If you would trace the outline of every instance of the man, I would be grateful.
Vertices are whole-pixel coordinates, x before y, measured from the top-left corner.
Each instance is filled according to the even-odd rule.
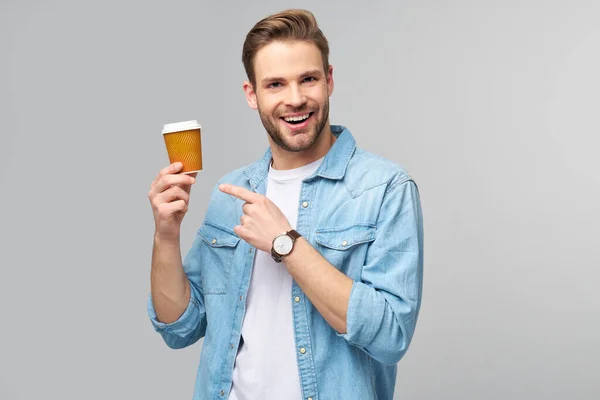
[[[290,10],[263,19],[248,33],[243,49],[243,62],[249,79],[243,86],[249,106],[257,111],[268,134],[269,147],[261,160],[222,177],[212,194],[208,208],[191,249],[182,263],[180,251],[180,224],[187,210],[193,177],[177,173],[182,166],[172,164],[160,172],[149,191],[156,227],[154,242],[148,312],[153,325],[170,348],[185,348],[204,338],[193,399],[311,399],[393,399],[397,365],[411,343],[421,302],[423,255],[422,213],[416,184],[400,166],[358,148],[348,128],[329,123],[329,99],[334,88],[333,69],[328,60],[329,46],[310,11]]]

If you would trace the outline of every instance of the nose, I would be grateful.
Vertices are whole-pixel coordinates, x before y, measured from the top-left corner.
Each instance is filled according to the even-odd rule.
[[[306,97],[299,86],[293,84],[288,86],[289,88],[286,99],[286,105],[295,108],[299,108],[307,102]]]

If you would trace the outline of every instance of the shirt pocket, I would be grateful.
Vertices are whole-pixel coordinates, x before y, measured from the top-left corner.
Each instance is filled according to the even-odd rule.
[[[375,225],[369,224],[356,224],[347,226],[320,228],[315,231],[315,240],[318,244],[318,249],[322,256],[338,269],[346,273],[350,272],[350,268],[354,266],[358,268],[357,270],[360,274],[366,255],[366,251],[370,242],[375,241],[376,233],[376,229]]]
[[[227,228],[211,222],[206,221],[197,232],[203,240],[203,247],[201,265],[201,275],[203,294],[223,294],[227,293],[228,283],[236,249],[240,239],[235,233]]]

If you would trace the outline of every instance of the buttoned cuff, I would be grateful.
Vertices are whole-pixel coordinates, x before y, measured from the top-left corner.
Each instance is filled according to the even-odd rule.
[[[372,342],[382,323],[385,310],[385,299],[377,293],[375,289],[361,282],[354,281],[350,296],[346,319],[346,334],[337,334],[349,342],[360,347],[364,347],[368,345]]]

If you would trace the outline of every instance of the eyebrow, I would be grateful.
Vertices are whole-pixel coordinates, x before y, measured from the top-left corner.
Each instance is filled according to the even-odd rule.
[[[298,78],[303,79],[309,76],[314,76],[314,75],[319,76],[319,77],[323,75],[319,69],[314,69],[305,72]],[[282,77],[266,77],[268,78],[264,78],[261,82],[263,85],[274,82],[279,81],[284,81],[286,80]]]

